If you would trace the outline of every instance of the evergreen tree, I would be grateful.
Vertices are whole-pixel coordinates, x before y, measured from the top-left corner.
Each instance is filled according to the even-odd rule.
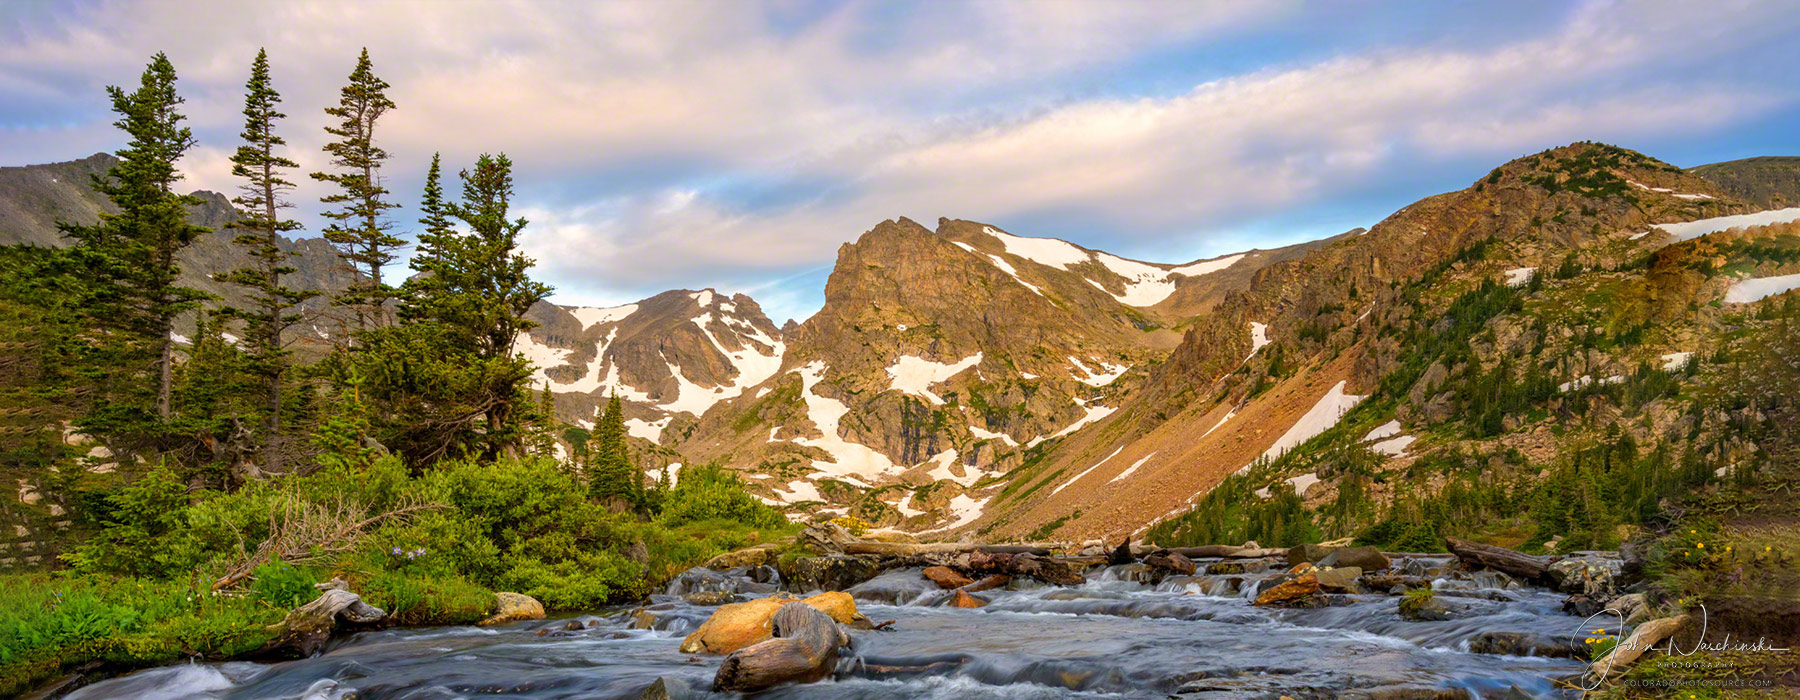
[[[530,279],[529,272],[535,261],[518,251],[518,237],[528,221],[507,218],[513,189],[510,160],[504,155],[481,155],[473,169],[462,171],[463,200],[443,206],[439,212],[427,212],[427,231],[421,235],[420,251],[412,266],[421,273],[408,282],[403,312],[408,318],[441,324],[454,342],[470,348],[481,361],[506,366],[495,375],[483,402],[488,434],[503,454],[517,454],[529,416],[517,415],[532,368],[529,362],[512,354],[517,337],[537,325],[524,317],[531,307],[549,294],[551,287]],[[440,222],[429,221],[441,213],[462,221],[469,231],[435,230]],[[433,190],[428,189],[426,206],[435,207]]]
[[[120,162],[94,181],[95,190],[106,196],[120,211],[103,214],[98,225],[61,227],[87,266],[95,288],[82,305],[93,322],[96,340],[111,346],[118,366],[134,368],[108,381],[92,412],[83,423],[97,432],[144,435],[161,431],[149,424],[170,422],[174,359],[173,323],[180,314],[197,307],[207,294],[175,284],[180,273],[175,261],[179,252],[208,229],[188,223],[188,207],[200,204],[197,196],[176,194],[173,187],[182,177],[174,164],[196,143],[178,108],[185,101],[177,94],[175,69],[165,55],[158,52],[142,74],[138,89],[128,93],[117,87],[106,88],[119,119],[114,124],[130,136],[130,142],[117,152]],[[135,366],[149,370],[140,375]]]
[[[295,253],[282,250],[280,233],[301,228],[297,222],[281,218],[281,210],[291,206],[284,198],[294,185],[283,177],[282,170],[297,167],[293,161],[275,152],[286,141],[274,133],[275,121],[286,116],[276,109],[281,97],[271,84],[266,50],[258,50],[246,87],[244,141],[232,157],[234,176],[245,179],[240,195],[232,201],[240,208],[239,218],[229,226],[242,232],[233,241],[246,249],[254,265],[233,271],[224,279],[248,288],[251,308],[231,310],[231,316],[245,321],[250,369],[263,379],[266,461],[274,469],[281,463],[282,383],[290,360],[282,340],[282,333],[301,318],[291,310],[317,293],[292,289],[282,284],[282,277],[296,270],[285,262]]]
[[[326,126],[326,131],[338,139],[325,147],[336,173],[313,173],[312,178],[336,184],[340,191],[322,198],[320,202],[340,207],[324,215],[331,220],[322,235],[338,247],[340,254],[362,278],[338,297],[339,302],[354,309],[358,330],[385,325],[385,303],[393,291],[382,281],[382,268],[393,260],[404,241],[390,233],[391,223],[384,218],[384,212],[398,206],[383,199],[389,192],[383,185],[380,170],[389,153],[376,145],[375,134],[379,119],[396,106],[384,93],[390,85],[374,75],[369,55],[365,47],[341,94],[338,106],[325,109],[327,114],[339,120],[336,126]]]
[[[615,393],[610,399],[596,426],[591,446],[591,495],[598,500],[621,498],[636,505],[642,503],[643,489],[641,476],[630,458],[622,414],[622,403]]]

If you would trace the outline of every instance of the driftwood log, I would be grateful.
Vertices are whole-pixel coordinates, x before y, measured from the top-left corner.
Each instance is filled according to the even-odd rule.
[[[313,601],[293,610],[280,622],[268,628],[277,634],[275,639],[262,649],[263,654],[278,655],[291,653],[302,657],[309,656],[321,650],[340,621],[356,624],[370,624],[381,620],[387,615],[384,611],[365,602],[355,593],[339,588],[326,591]]]
[[[972,593],[984,591],[1005,586],[1011,582],[1011,577],[1005,574],[993,574],[971,583],[960,588],[964,592]]]
[[[1485,567],[1527,580],[1544,580],[1550,565],[1558,561],[1557,557],[1529,555],[1505,548],[1477,543],[1452,537],[1445,537],[1448,548],[1459,560],[1472,567]]]
[[[1230,545],[1205,545],[1205,546],[1170,548],[1167,552],[1180,554],[1190,559],[1201,558],[1258,558],[1278,556],[1285,556],[1287,549],[1236,546]]]
[[[817,681],[832,673],[836,665],[839,648],[849,643],[849,636],[831,617],[811,606],[796,601],[782,606],[771,620],[772,639],[733,652],[724,659],[714,680],[713,690],[720,692],[753,692],[790,682],[800,683]]]

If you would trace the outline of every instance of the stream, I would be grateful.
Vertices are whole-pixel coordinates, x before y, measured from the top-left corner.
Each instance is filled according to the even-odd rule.
[[[1586,666],[1575,659],[1471,652],[1471,641],[1497,632],[1568,644],[1582,621],[1561,611],[1562,595],[1478,574],[1434,581],[1440,596],[1463,607],[1456,619],[1438,622],[1405,621],[1395,612],[1398,598],[1383,594],[1336,595],[1334,605],[1307,610],[1251,607],[1256,581],[1275,574],[1170,577],[1155,585],[1130,580],[1142,567],[1095,568],[1081,587],[1051,587],[1027,580],[980,594],[992,603],[975,610],[944,607],[951,595],[923,578],[917,568],[891,570],[850,590],[863,613],[875,621],[895,620],[887,631],[856,631],[833,680],[769,690],[757,698],[840,700],[891,698],[1223,698],[1334,697],[1350,689],[1380,689],[1373,697],[1562,698],[1552,679],[1579,674]],[[490,628],[454,627],[372,631],[338,640],[322,655],[288,662],[189,664],[147,670],[87,686],[65,697],[71,700],[155,700],[179,698],[340,700],[448,700],[454,698],[636,698],[660,677],[678,699],[734,697],[706,692],[722,657],[682,654],[678,644],[715,609],[687,604],[678,594],[654,595],[646,616],[629,607]],[[706,581],[676,580],[671,594],[718,586],[741,591],[773,588],[741,578],[717,577]],[[584,629],[565,631],[571,619],[582,621]]]

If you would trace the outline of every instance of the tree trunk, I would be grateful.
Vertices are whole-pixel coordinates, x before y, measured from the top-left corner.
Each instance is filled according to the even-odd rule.
[[[829,676],[836,665],[839,647],[849,644],[849,637],[831,617],[807,604],[797,601],[781,606],[770,622],[773,638],[731,653],[724,659],[715,678],[713,690],[717,692],[754,692],[789,682],[813,682]]]
[[[842,544],[842,551],[847,554],[862,554],[896,556],[906,556],[928,554],[955,554],[979,552],[990,554],[1029,554],[1037,556],[1049,556],[1052,552],[1047,548],[1031,545],[985,545],[954,543],[932,543],[918,544],[860,541]]]
[[[340,588],[326,591],[316,599],[288,613],[284,620],[268,628],[276,634],[276,638],[263,648],[262,653],[277,655],[291,653],[302,657],[309,656],[321,650],[340,620],[358,624],[369,624],[380,620],[387,615],[384,611],[365,602],[355,593]]]
[[[1204,545],[1206,546],[1171,548],[1167,552],[1180,554],[1190,559],[1215,557],[1222,558],[1258,558],[1285,555],[1286,549],[1235,546],[1231,545]]]
[[[170,335],[169,325],[165,323],[158,363],[158,372],[159,376],[157,408],[159,418],[166,423],[172,418],[172,367],[174,342]]]
[[[1560,559],[1556,557],[1527,555],[1510,549],[1477,543],[1452,537],[1445,537],[1448,548],[1458,559],[1473,567],[1484,567],[1529,580],[1540,580],[1544,579],[1549,566]]]

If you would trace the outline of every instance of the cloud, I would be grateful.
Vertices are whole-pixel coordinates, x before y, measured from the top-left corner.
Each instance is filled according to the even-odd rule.
[[[166,49],[178,65],[201,147],[186,161],[192,184],[227,192],[244,74],[257,46],[268,47],[289,117],[285,133],[306,169],[319,167],[325,114],[359,49],[368,46],[399,107],[383,126],[397,200],[411,202],[431,153],[442,151],[452,173],[482,152],[505,151],[519,164],[519,207],[532,220],[524,244],[562,297],[618,302],[671,287],[717,286],[779,296],[796,316],[817,294],[795,292],[847,241],[886,217],[1053,222],[1048,231],[1096,247],[1197,249],[1194,238],[1253,229],[1247,222],[1338,198],[1383,178],[1469,159],[1493,160],[1585,138],[1651,138],[1725,128],[1792,105],[1795,96],[1778,71],[1741,71],[1742,53],[1788,45],[1799,20],[1777,3],[1592,2],[1573,7],[1548,24],[1510,24],[1504,7],[1458,8],[1426,31],[1344,39],[1343,12],[1387,13],[1377,25],[1396,27],[1414,20],[1400,9],[1257,2],[766,2],[167,3],[110,1],[30,12],[0,22],[0,147],[13,160],[61,160],[116,145],[100,86],[132,83],[149,53]],[[1178,57],[1206,46],[1239,47],[1241,60],[1189,66]],[[315,216],[321,186],[302,180],[300,215]],[[1327,50],[1270,49],[1271,38]]]

